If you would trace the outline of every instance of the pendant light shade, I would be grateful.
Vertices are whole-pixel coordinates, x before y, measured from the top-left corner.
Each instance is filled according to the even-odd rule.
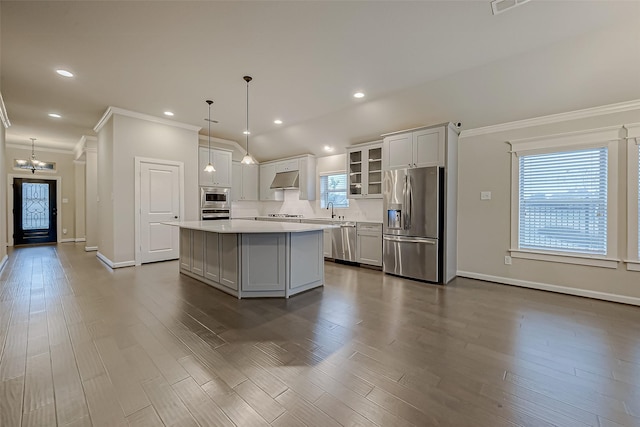
[[[215,172],[215,169],[211,162],[211,134],[210,130],[211,122],[211,106],[214,102],[211,100],[205,100],[208,105],[208,164],[205,166],[204,171],[210,173]]]
[[[246,138],[246,153],[241,162],[243,164],[255,164],[256,162],[250,154],[249,151],[249,133],[250,135],[249,126],[249,82],[252,81],[252,77],[248,76],[243,77],[246,83],[246,128],[245,132]]]
[[[36,138],[30,138],[32,147],[31,157],[29,161],[19,161],[19,167],[25,169],[31,170],[34,175],[36,170],[44,170],[45,163],[37,160],[35,153],[35,142]]]

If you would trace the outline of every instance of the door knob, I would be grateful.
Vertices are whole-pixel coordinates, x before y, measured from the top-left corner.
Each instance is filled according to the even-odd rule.
[[[178,216],[174,216],[174,219],[178,219]]]

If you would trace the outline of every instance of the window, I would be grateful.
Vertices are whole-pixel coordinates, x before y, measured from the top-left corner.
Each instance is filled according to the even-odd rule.
[[[605,147],[522,156],[519,159],[519,222],[518,245],[519,249],[547,250],[600,255],[607,255],[607,177],[608,151]]]
[[[617,268],[617,215],[618,185],[617,178],[618,146],[621,130],[619,126],[615,127],[512,141],[512,174],[511,257],[613,268]]]
[[[347,175],[344,173],[339,174],[321,175],[320,178],[320,192],[321,208],[326,208],[331,201],[335,209],[340,207],[344,208],[349,207],[349,200],[347,197]]]

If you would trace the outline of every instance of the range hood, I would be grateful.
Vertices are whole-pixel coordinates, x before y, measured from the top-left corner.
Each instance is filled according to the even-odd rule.
[[[286,189],[299,188],[299,171],[287,171],[285,172],[277,172],[271,184],[270,189]]]

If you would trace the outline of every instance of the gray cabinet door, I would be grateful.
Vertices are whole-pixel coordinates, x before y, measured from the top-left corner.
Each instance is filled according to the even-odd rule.
[[[191,271],[191,229],[180,228],[180,269],[187,271]]]
[[[242,292],[261,291],[284,291],[286,286],[286,233],[258,233],[254,234],[242,234]]]
[[[239,267],[238,246],[238,234],[219,234],[220,243],[219,247],[220,253],[220,279],[219,283],[231,289],[235,290],[239,290],[238,271]]]
[[[191,272],[200,276],[204,276],[204,259],[205,253],[204,249],[205,241],[205,232],[198,230],[192,230],[191,237]]]
[[[205,233],[205,255],[204,276],[205,278],[214,282],[219,283],[220,281],[219,238],[220,234],[207,232],[209,233]]]

